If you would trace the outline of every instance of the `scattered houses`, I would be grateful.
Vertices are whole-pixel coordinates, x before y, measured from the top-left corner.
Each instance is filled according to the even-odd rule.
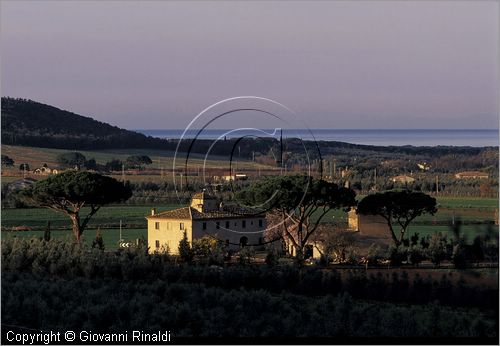
[[[46,165],[43,166],[34,170],[33,173],[39,175],[44,175],[57,174],[60,172],[56,169],[52,169],[50,168]]]
[[[223,182],[238,181],[247,180],[248,178],[249,177],[245,174],[235,174],[231,175],[227,175],[215,176],[213,178],[214,181],[225,181]]]
[[[462,172],[455,174],[455,178],[458,179],[485,179],[489,178],[489,177],[488,173],[477,171],[464,171],[466,172]]]
[[[391,177],[390,180],[394,183],[398,183],[409,184],[414,182],[415,180],[414,178],[406,175],[397,175],[399,176]]]
[[[423,171],[428,171],[430,169],[430,165],[428,163],[424,162],[420,163],[417,163],[418,168]]]

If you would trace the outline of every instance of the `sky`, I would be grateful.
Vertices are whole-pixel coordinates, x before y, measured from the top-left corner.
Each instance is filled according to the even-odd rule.
[[[318,1],[262,2],[86,1],[5,1],[1,1],[1,95],[28,98],[129,129],[182,129],[201,111],[212,104],[227,98],[250,95],[272,99],[292,109],[309,128],[499,128],[499,1]],[[256,125],[252,115],[227,119],[226,127]]]

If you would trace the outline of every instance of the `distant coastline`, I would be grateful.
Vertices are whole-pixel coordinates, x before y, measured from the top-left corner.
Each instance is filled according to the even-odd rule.
[[[283,129],[283,137],[298,137],[308,141],[314,139],[318,141],[334,141],[345,142],[355,144],[389,146],[402,146],[406,145],[419,146],[469,146],[474,147],[499,146],[499,129],[382,129]],[[247,135],[255,135],[256,133],[252,131],[244,130],[234,132],[227,134],[230,130],[224,129],[206,129],[199,135],[198,139],[215,139],[225,135],[228,138],[240,137]],[[134,131],[157,138],[174,139],[180,138],[184,131],[183,129],[172,129],[146,130],[143,129]],[[199,130],[195,129],[186,131],[185,138],[194,138]],[[269,129],[265,129],[266,132],[273,132]]]

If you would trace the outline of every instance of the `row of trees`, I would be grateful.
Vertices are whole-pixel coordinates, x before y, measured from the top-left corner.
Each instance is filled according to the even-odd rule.
[[[375,181],[373,170],[370,176],[366,177],[362,177],[354,174],[342,180],[348,182],[353,189],[363,194],[371,193],[374,191],[381,191],[402,188],[406,188],[427,193],[437,193],[444,196],[462,196],[485,197],[494,197],[498,196],[498,178],[480,179],[457,179],[453,176],[447,175],[439,175],[436,182],[436,175],[426,173],[412,176],[417,180],[415,182],[404,184],[406,183],[393,182],[388,175],[386,178],[378,175]]]
[[[131,155],[126,158],[125,162],[115,159],[109,161],[104,165],[97,164],[94,158],[87,160],[83,154],[78,152],[68,152],[57,155],[57,160],[58,163],[65,167],[75,167],[101,171],[121,171],[122,168],[129,169],[140,169],[147,165],[152,164],[152,160],[147,155]]]
[[[368,250],[367,254],[364,259],[365,264],[375,265],[387,262],[392,266],[399,266],[404,262],[417,266],[424,261],[428,261],[438,266],[442,263],[447,261],[452,263],[456,269],[464,269],[480,262],[485,261],[492,263],[498,262],[498,235],[495,236],[493,229],[490,227],[484,235],[477,235],[471,244],[467,243],[461,235],[459,238],[448,238],[447,235],[437,232],[429,236],[420,238],[417,233],[412,238],[400,247],[392,246],[385,248],[377,244],[372,244]],[[356,254],[352,247],[348,247],[346,252],[348,253],[346,262],[352,261],[352,258],[356,258]]]
[[[141,169],[145,166],[153,163],[150,157],[146,155],[134,155],[128,156],[124,162],[116,159],[109,161],[105,165],[98,164],[94,158],[87,159],[84,154],[77,152],[68,152],[57,155],[56,159],[57,163],[65,168],[75,168],[82,169],[82,168],[99,171],[121,171],[122,168],[129,169]],[[15,161],[7,155],[2,155],[2,166],[11,167],[14,165]],[[29,170],[30,168],[29,164],[25,163],[21,163],[19,167],[20,170]]]
[[[7,155],[2,154],[1,157],[1,162],[2,166],[9,167],[13,167],[15,162],[14,159],[13,159]],[[21,163],[19,166],[19,170],[24,171],[29,171],[30,169],[30,168],[29,164],[25,163]]]

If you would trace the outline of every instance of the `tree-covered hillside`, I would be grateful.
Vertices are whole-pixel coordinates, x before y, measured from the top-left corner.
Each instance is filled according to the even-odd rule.
[[[48,105],[25,99],[1,97],[2,144],[49,148],[78,150],[119,149],[157,149],[173,151],[177,148],[178,141],[155,138],[121,128]],[[246,138],[241,141],[234,139],[219,142],[210,151],[215,155],[228,155],[234,148],[235,142],[238,142],[242,156],[246,158],[252,155],[252,151],[266,153],[272,145],[278,147],[276,139],[263,139],[255,140]],[[190,139],[182,141],[178,151],[205,154],[212,144],[212,140],[198,140],[194,143]]]
[[[69,149],[94,149],[117,148],[143,148],[163,145],[163,141],[134,132],[126,130],[83,116],[30,100],[2,97],[1,101],[2,123],[2,144],[7,144],[42,147]]]

